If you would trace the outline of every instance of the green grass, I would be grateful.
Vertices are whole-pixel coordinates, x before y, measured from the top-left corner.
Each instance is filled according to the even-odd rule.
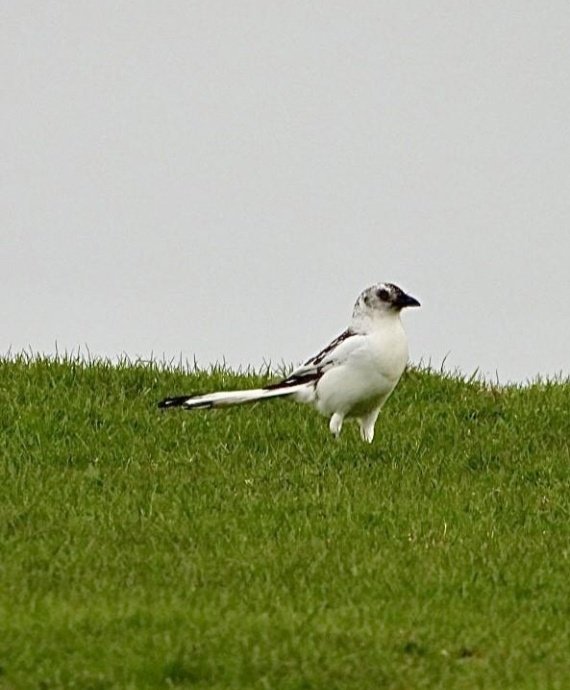
[[[255,385],[262,377],[221,371],[188,373],[158,367],[18,358],[0,362],[0,689],[219,688],[358,690],[438,688],[515,688],[566,689],[570,687],[570,384],[563,382],[499,389],[427,372],[409,371],[382,412],[373,446],[361,443],[355,426],[347,424],[338,442],[329,435],[326,421],[310,409],[282,401],[224,411],[159,412],[154,403],[168,394]]]

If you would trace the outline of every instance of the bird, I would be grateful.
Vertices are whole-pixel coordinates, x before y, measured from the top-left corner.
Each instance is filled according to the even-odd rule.
[[[219,408],[279,398],[288,398],[301,403],[311,404],[321,414],[329,417],[329,431],[338,439],[345,419],[355,418],[358,423],[362,440],[371,444],[374,438],[375,426],[380,410],[398,383],[407,365],[409,355],[407,339],[400,317],[403,308],[420,306],[420,302],[393,283],[379,282],[362,291],[355,303],[349,326],[328,345],[281,380],[261,388],[174,396],[157,403],[161,409],[182,408],[186,410]]]

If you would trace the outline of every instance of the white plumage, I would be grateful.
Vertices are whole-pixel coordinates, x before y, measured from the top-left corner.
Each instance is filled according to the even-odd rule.
[[[419,302],[392,283],[379,283],[363,291],[356,302],[349,327],[319,353],[294,370],[288,377],[279,382],[260,389],[220,392],[202,395],[190,395],[168,398],[159,403],[160,408],[181,407],[185,409],[215,408],[254,402],[277,397],[288,397],[298,402],[310,403],[322,414],[330,417],[329,427],[334,436],[339,436],[345,418],[352,417],[358,421],[362,439],[371,443],[374,437],[375,424],[381,408],[399,381],[408,361],[407,339],[400,318],[401,309],[410,306],[419,306]]]

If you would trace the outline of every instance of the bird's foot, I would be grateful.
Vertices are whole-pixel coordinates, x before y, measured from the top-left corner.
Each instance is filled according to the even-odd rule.
[[[341,432],[344,418],[340,413],[334,413],[330,419],[329,428],[332,434],[337,438],[338,438]]]

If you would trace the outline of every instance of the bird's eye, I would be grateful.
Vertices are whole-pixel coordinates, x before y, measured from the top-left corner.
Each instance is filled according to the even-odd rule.
[[[377,296],[383,301],[388,301],[390,296],[389,291],[384,288],[380,288],[377,292]]]

